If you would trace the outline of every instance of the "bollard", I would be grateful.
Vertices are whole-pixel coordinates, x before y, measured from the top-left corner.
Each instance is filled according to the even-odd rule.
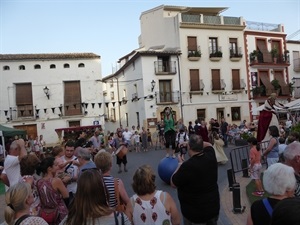
[[[245,206],[241,206],[240,191],[240,184],[238,183],[234,183],[232,188],[233,190],[233,212],[236,213],[242,213],[244,212],[246,207]]]
[[[242,159],[242,163],[243,177],[249,177],[248,166],[248,160],[246,159]]]
[[[232,191],[233,185],[233,184],[237,182],[235,182],[235,177],[232,169],[228,169],[227,172],[228,181],[229,185],[229,191]]]

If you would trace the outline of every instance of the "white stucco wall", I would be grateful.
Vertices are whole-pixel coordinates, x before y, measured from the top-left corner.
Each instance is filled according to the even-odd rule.
[[[5,61],[0,61],[1,80],[0,85],[0,123],[10,127],[22,125],[36,124],[38,135],[43,134],[47,143],[58,143],[58,137],[54,129],[60,128],[69,127],[69,121],[80,121],[81,126],[93,125],[93,121],[97,120],[103,122],[99,115],[103,114],[103,106],[100,110],[98,106],[98,102],[103,102],[102,95],[102,83],[98,80],[101,80],[101,72],[100,59],[63,59],[59,60],[27,60]],[[12,121],[7,121],[7,117],[11,115],[5,116],[4,111],[11,107],[16,108],[15,83],[32,83],[33,106],[39,109],[39,118],[15,118],[14,116]],[[80,81],[81,93],[81,98],[82,102],[89,103],[87,108],[83,109],[83,114],[78,116],[64,116],[60,117],[61,112],[58,107],[64,104],[64,81],[76,81]],[[47,98],[43,90],[46,85],[49,89],[50,99]],[[78,63],[84,63],[85,68],[78,68]],[[41,65],[41,69],[33,69],[36,64]],[[56,64],[56,69],[50,69],[50,64]],[[19,65],[24,65],[26,70],[19,70]],[[11,70],[2,70],[5,65],[9,66]],[[70,68],[65,68],[62,66],[66,63],[70,64]],[[96,103],[93,109],[91,103]],[[54,114],[51,108],[55,108]],[[62,110],[67,110],[64,106]],[[84,116],[84,111],[88,112]],[[46,114],[43,110],[47,109]],[[34,115],[36,114],[34,109]]]

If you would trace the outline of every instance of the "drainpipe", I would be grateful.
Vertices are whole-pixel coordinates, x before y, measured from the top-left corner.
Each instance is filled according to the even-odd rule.
[[[182,100],[181,83],[181,79],[180,66],[179,57],[177,53],[176,57],[177,55],[178,70],[179,86],[180,102],[181,117],[183,121],[183,107]]]

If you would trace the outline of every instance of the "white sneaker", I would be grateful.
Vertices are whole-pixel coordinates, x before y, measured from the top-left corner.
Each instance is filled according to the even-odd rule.
[[[172,158],[176,158],[176,155],[174,154],[173,153]]]
[[[168,157],[170,156],[168,152],[166,155],[166,158],[170,158]]]
[[[115,152],[112,152],[112,156],[115,156]]]

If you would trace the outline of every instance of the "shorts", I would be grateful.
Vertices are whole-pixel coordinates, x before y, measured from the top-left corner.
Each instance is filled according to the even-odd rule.
[[[254,164],[254,165],[251,171],[250,170],[250,175],[251,179],[258,180],[256,179],[260,179],[262,166],[259,162],[258,164]]]
[[[175,150],[176,146],[175,144],[176,138],[176,132],[172,130],[167,131],[164,135],[165,137],[165,144],[166,148],[169,148],[171,145],[173,150]]]
[[[135,147],[139,147],[140,146],[140,142],[135,142],[134,145]]]

